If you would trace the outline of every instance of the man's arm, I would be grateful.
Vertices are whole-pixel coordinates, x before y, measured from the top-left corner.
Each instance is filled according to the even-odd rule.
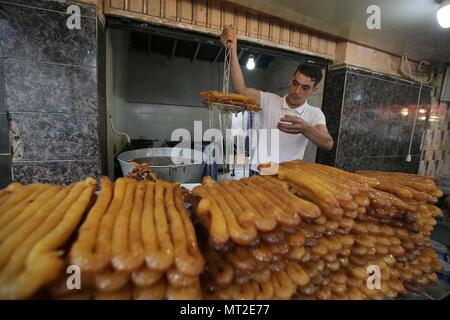
[[[333,139],[329,133],[327,128],[325,125],[319,124],[320,125],[312,126],[307,126],[305,130],[303,131],[303,135],[319,147],[324,150],[329,151],[333,148],[334,144],[334,143]]]
[[[239,62],[237,51],[237,36],[235,30],[231,27],[225,27],[223,32],[221,38],[222,43],[226,46],[228,44],[230,45],[231,57],[231,77],[234,89],[238,93],[244,95],[253,99],[259,106],[261,92],[257,89],[246,87],[245,82],[241,68]]]
[[[283,132],[290,134],[302,134],[308,139],[322,149],[329,151],[333,148],[334,144],[333,138],[330,135],[326,126],[322,124],[319,124],[314,126],[300,118],[291,115],[287,115],[279,121],[284,121],[278,123],[278,129]],[[289,122],[290,124],[285,123],[282,122]]]

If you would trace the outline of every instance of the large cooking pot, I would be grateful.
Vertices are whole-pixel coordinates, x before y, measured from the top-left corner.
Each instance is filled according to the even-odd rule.
[[[177,148],[148,148],[129,151],[119,154],[118,159],[124,176],[128,175],[132,169],[131,161],[150,164],[150,169],[154,172],[161,178],[172,182],[187,183],[197,183],[201,182],[202,177],[203,157],[203,153],[197,150]],[[181,164],[173,164],[170,158],[173,156],[191,160]]]

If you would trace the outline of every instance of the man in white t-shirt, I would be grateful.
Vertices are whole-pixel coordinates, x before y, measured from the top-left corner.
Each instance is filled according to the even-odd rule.
[[[231,51],[231,76],[234,88],[236,92],[254,99],[260,106],[262,110],[256,117],[256,129],[267,129],[269,138],[271,129],[279,129],[279,151],[278,158],[273,156],[258,158],[256,163],[262,163],[272,161],[281,163],[292,160],[303,159],[308,139],[320,148],[328,151],[333,148],[334,142],[327,129],[325,116],[321,110],[308,104],[306,100],[318,90],[317,86],[322,78],[322,72],[318,67],[300,65],[295,71],[290,83],[287,95],[283,97],[252,88],[246,87],[239,61],[237,51],[237,36],[235,30],[231,27],[225,27],[220,40],[225,45],[229,42]],[[270,144],[274,142],[259,139],[257,149],[266,148],[270,151]],[[250,169],[257,172],[257,164],[253,164]],[[269,146],[262,146],[268,142]]]

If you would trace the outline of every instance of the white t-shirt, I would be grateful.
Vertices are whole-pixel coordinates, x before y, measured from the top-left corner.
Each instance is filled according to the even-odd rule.
[[[293,160],[303,159],[305,150],[308,142],[307,138],[301,134],[294,135],[285,133],[277,129],[278,123],[283,116],[287,114],[293,115],[300,118],[314,126],[321,124],[326,125],[326,121],[325,116],[319,108],[311,106],[306,102],[301,106],[295,109],[290,108],[286,101],[286,97],[281,97],[275,94],[261,91],[261,95],[260,102],[261,112],[256,113],[254,129],[267,129],[267,135],[268,139],[261,139],[261,133],[258,134],[258,143],[252,142],[253,148],[251,169],[257,171],[258,164],[269,162],[271,161],[280,163]],[[278,143],[278,158],[276,154],[273,157],[270,153],[272,143]],[[279,141],[272,141],[271,136],[271,129],[275,129],[279,134]],[[262,150],[262,152],[257,151]]]

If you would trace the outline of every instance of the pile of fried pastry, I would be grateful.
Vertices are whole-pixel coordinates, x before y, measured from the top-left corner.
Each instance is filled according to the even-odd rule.
[[[223,108],[220,110],[227,111],[227,106],[229,106],[231,111],[235,111],[234,107],[239,107],[242,111],[259,112],[262,110],[257,103],[252,99],[243,95],[236,94],[230,93],[225,93],[214,91],[206,91],[200,93],[201,96],[204,103],[209,104],[214,104],[223,105]]]
[[[411,290],[420,290],[422,286],[437,280],[435,272],[441,268],[436,254],[431,248],[430,233],[440,210],[433,205],[442,194],[430,178],[398,173],[368,172],[350,173],[327,166],[299,161],[280,164],[277,176],[257,176],[237,181],[215,182],[206,178],[202,185],[194,189],[193,193],[199,200],[195,205],[199,220],[209,231],[208,247],[204,252],[206,259],[206,269],[203,275],[205,297],[212,299],[373,299],[394,298]]]
[[[328,166],[300,161],[279,164],[276,174],[256,176],[235,181],[217,182],[208,177],[189,194],[178,184],[162,180],[152,181],[121,178],[113,182],[104,176],[98,183],[92,178],[67,186],[48,184],[11,184],[0,192],[0,299],[22,299],[40,297],[59,299],[266,299],[391,299],[411,291],[419,291],[426,285],[437,280],[436,273],[441,268],[438,258],[431,246],[430,235],[440,210],[434,205],[442,194],[433,179],[410,174],[369,171],[350,173]]]

